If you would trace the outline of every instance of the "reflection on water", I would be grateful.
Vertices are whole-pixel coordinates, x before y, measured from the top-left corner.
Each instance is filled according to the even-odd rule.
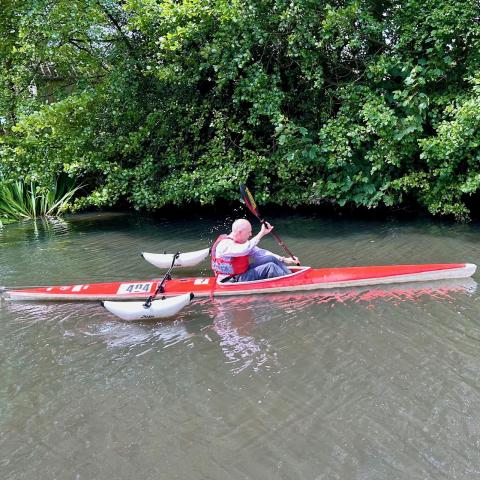
[[[211,329],[219,338],[219,346],[227,359],[227,363],[231,364],[231,370],[233,374],[237,374],[249,368],[256,372],[263,366],[268,369],[271,365],[266,363],[270,360],[275,361],[276,353],[271,351],[271,347],[266,339],[261,338],[255,339],[255,326],[258,319],[253,309],[247,305],[239,306],[232,309],[230,305],[215,301],[212,310],[213,321],[211,325]]]
[[[376,309],[382,301],[401,307],[404,302],[416,302],[427,299],[434,302],[452,302],[458,294],[473,295],[477,289],[477,282],[471,278],[395,285],[384,285],[377,287],[363,287],[301,292],[214,298],[197,300],[173,320],[131,323],[122,321],[105,311],[97,304],[82,304],[29,302],[5,302],[5,307],[11,314],[25,319],[18,329],[27,328],[38,322],[66,322],[84,312],[93,312],[91,322],[83,324],[80,333],[104,341],[108,348],[149,347],[136,355],[142,355],[156,348],[168,348],[180,342],[187,342],[197,336],[204,336],[209,342],[217,342],[233,375],[248,369],[257,372],[262,368],[268,371],[277,363],[277,353],[266,339],[258,335],[258,325],[288,316],[309,317],[318,306],[334,308],[340,305],[357,305],[363,308]],[[191,325],[191,319],[197,317],[196,324]],[[199,324],[198,317],[203,318]]]
[[[8,243],[15,243],[21,241],[32,242],[45,240],[49,238],[58,238],[59,236],[66,235],[71,231],[71,223],[62,218],[43,218],[43,217],[36,220],[27,220],[7,226],[9,227],[0,228],[0,241],[3,246],[7,246]]]
[[[84,333],[90,335],[102,338],[106,343],[108,347],[112,348],[142,345],[147,345],[151,343],[161,342],[164,348],[174,345],[179,342],[188,340],[191,336],[183,322],[176,321],[168,324],[142,325],[129,323],[113,322],[106,322],[96,328],[93,334],[90,330]]]
[[[172,321],[123,323],[95,303],[40,303],[0,302],[0,470],[4,479],[58,479],[206,478],[214,480],[257,478],[348,479],[471,479],[479,477],[480,399],[480,303],[475,279],[195,300]],[[95,215],[71,217],[56,225],[31,224],[9,225],[0,230],[0,272],[2,285],[57,284],[158,276],[158,271],[139,257],[139,251],[190,251],[203,247],[232,219],[197,218],[191,221],[123,215]],[[300,252],[304,264],[331,266],[480,261],[480,226],[427,222],[369,222],[296,216],[271,219],[294,252]],[[204,266],[175,273],[179,276],[197,275],[209,268]],[[265,247],[278,251],[271,239],[265,239]]]
[[[386,285],[379,287],[363,287],[289,294],[285,293],[231,297],[217,297],[207,310],[209,317],[213,319],[212,323],[208,328],[219,337],[219,345],[231,367],[232,374],[237,374],[247,369],[257,371],[262,367],[268,370],[277,362],[277,354],[265,338],[255,338],[256,325],[267,322],[290,315],[298,317],[311,315],[310,310],[315,309],[317,305],[328,306],[332,309],[339,305],[358,304],[365,308],[371,309],[377,307],[375,301],[390,302],[397,306],[404,302],[416,302],[422,299],[434,301],[449,301],[454,299],[454,294],[465,294],[470,295],[476,292],[477,282],[471,278],[430,282],[424,282],[399,285]]]
[[[329,289],[310,292],[281,293],[258,295],[248,295],[233,297],[216,297],[215,302],[224,306],[229,305],[233,308],[243,305],[257,303],[257,307],[261,308],[262,306],[288,312],[289,307],[295,308],[297,313],[311,305],[318,304],[331,303],[332,308],[335,304],[352,302],[359,304],[370,302],[374,300],[380,300],[388,302],[415,301],[424,296],[439,299],[448,299],[452,293],[461,293],[472,294],[476,292],[478,284],[473,278],[466,278],[424,282],[418,282],[362,287]]]

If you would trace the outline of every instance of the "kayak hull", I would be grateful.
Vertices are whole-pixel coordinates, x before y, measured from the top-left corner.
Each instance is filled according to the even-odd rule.
[[[314,269],[310,267],[291,267],[291,275],[251,282],[217,283],[215,277],[196,277],[166,280],[163,296],[173,296],[192,293],[197,297],[242,295],[351,287],[399,283],[422,282],[470,277],[476,272],[476,265],[468,263],[464,264],[437,264],[348,267]],[[108,300],[126,300],[145,299],[155,292],[160,280],[152,280],[101,283],[15,289],[6,290],[6,297],[11,300],[87,301]]]

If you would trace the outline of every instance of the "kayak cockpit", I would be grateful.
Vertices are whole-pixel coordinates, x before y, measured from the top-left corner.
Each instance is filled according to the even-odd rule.
[[[312,268],[308,266],[296,266],[294,267],[288,267],[291,273],[286,275],[257,280],[245,281],[239,281],[223,282],[217,278],[217,285],[222,287],[234,285],[236,286],[241,285],[254,285],[258,284],[262,285],[269,282],[275,282],[279,280],[290,279],[290,278],[302,275]]]

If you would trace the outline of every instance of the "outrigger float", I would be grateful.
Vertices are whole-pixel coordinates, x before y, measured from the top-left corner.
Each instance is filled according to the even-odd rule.
[[[135,320],[171,317],[191,302],[194,297],[206,297],[244,295],[368,286],[399,283],[424,282],[472,277],[476,270],[476,264],[467,263],[348,267],[318,269],[305,266],[290,267],[290,275],[275,278],[246,282],[218,282],[215,277],[192,277],[175,279],[170,276],[174,266],[189,267],[197,265],[209,255],[208,248],[194,252],[167,254],[142,253],[143,258],[159,268],[170,267],[162,279],[39,287],[31,288],[13,288],[4,290],[7,299],[19,301],[101,301],[103,306],[112,313],[125,320]],[[160,294],[162,299],[154,300]]]

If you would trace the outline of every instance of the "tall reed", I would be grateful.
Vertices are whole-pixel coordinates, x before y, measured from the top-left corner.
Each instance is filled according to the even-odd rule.
[[[56,181],[52,182],[51,188],[40,188],[34,181],[27,183],[22,180],[12,182],[0,181],[0,221],[17,221],[25,219],[50,218],[58,216],[66,210],[72,198],[81,186],[73,186],[72,180],[64,176],[60,176]]]

